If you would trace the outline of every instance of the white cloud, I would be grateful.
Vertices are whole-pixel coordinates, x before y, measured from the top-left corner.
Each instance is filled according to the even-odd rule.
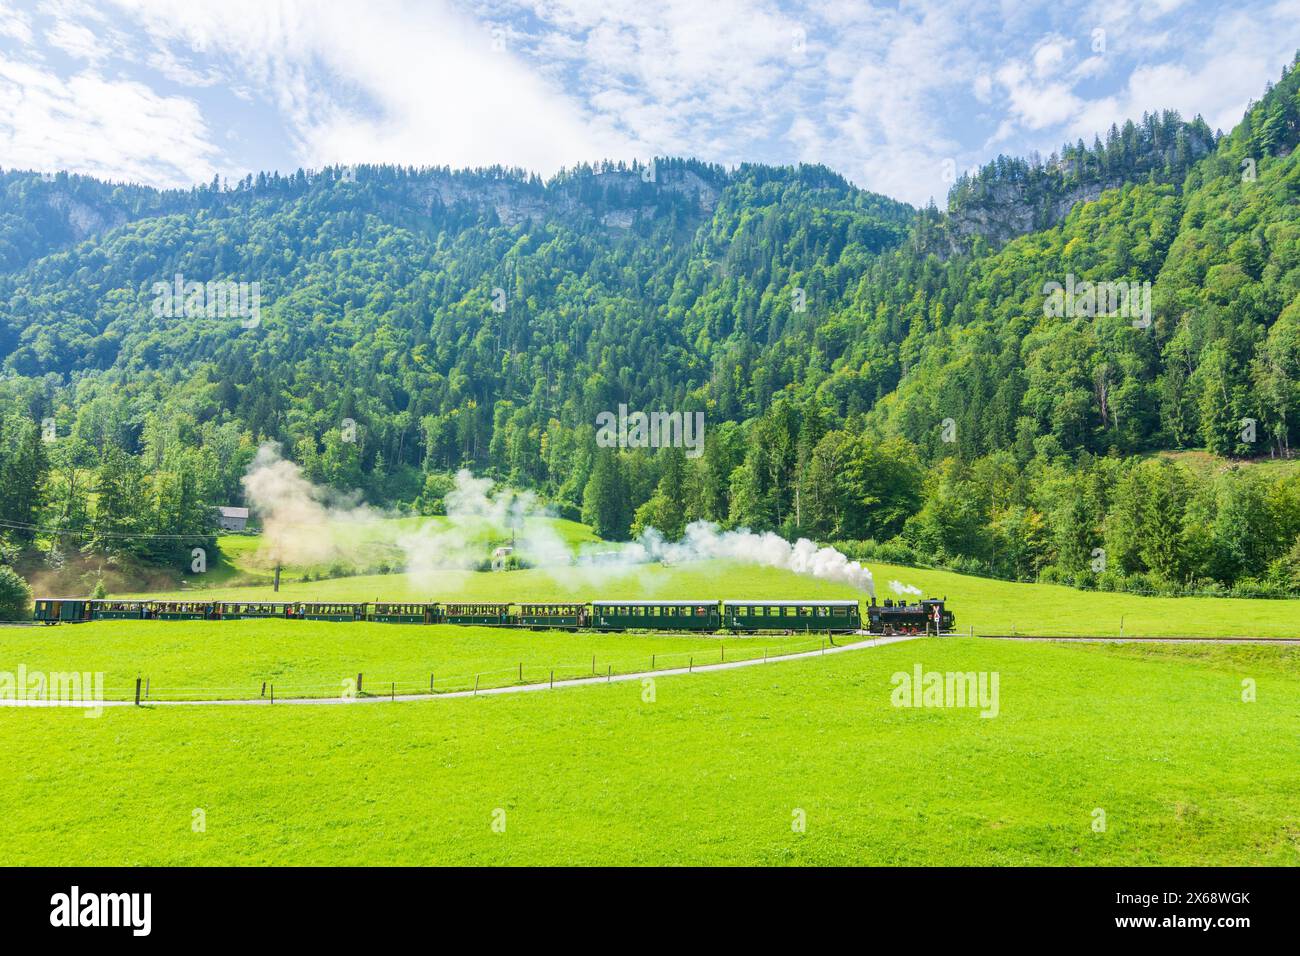
[[[1168,108],[1177,110],[1187,119],[1200,113],[1211,127],[1228,131],[1239,122],[1248,103],[1263,96],[1265,81],[1277,78],[1283,65],[1289,64],[1299,44],[1293,26],[1300,21],[1300,0],[1282,0],[1262,9],[1224,9],[1202,30],[1193,30],[1178,59],[1134,66],[1125,85],[1115,93],[1083,104],[1068,129],[1070,135],[1088,137],[1126,119],[1136,119],[1144,113]]]
[[[46,40],[53,46],[73,57],[96,64],[109,56],[109,50],[89,28],[66,20],[58,20],[46,34]]]
[[[584,115],[559,87],[528,68],[513,51],[510,31],[497,32],[443,3],[407,4],[388,2],[353,5],[241,0],[226,4],[219,20],[181,0],[118,0],[163,47],[179,44],[233,64],[231,72],[272,99],[281,112],[301,163],[309,166],[367,161],[462,166],[494,164],[521,165],[548,173],[567,163],[616,154],[627,147],[624,138]]]
[[[0,153],[9,167],[47,170],[64,169],[114,180],[142,182],[166,186],[186,186],[213,176],[215,151],[208,139],[208,132],[195,103],[179,97],[160,97],[142,83],[108,80],[89,70],[64,80],[49,71],[0,56]]]
[[[917,203],[946,193],[942,171],[987,161],[994,152],[1048,152],[1148,110],[1173,107],[1227,129],[1293,53],[1300,0],[1248,0],[1240,10],[1185,0],[1073,0],[1051,5],[999,0],[917,0],[877,6],[854,0],[425,0],[384,0],[363,4],[276,0],[228,0],[214,13],[188,0],[43,0],[29,17],[0,2],[0,34],[24,44],[8,65],[33,70],[30,92],[13,76],[5,81],[14,97],[50,102],[50,115],[22,115],[32,128],[14,129],[17,105],[0,102],[0,133],[35,166],[114,167],[169,183],[210,179],[213,167],[228,171],[269,158],[284,168],[358,162],[525,166],[543,174],[584,160],[677,154],[718,162],[823,162],[863,186]],[[66,102],[77,84],[124,94],[102,120],[136,137],[128,150],[105,154],[87,128],[96,118],[78,102]],[[51,49],[77,57],[76,76],[54,76],[40,57]],[[144,134],[165,119],[191,131],[184,136]],[[184,87],[182,99],[161,95],[149,83]]]
[[[30,44],[33,39],[30,16],[25,12],[16,9],[10,4],[0,0],[0,36],[7,36],[23,44]]]
[[[1025,65],[1018,61],[1010,61],[1002,66],[995,76],[1006,92],[1012,117],[1020,124],[1032,130],[1058,126],[1076,116],[1083,105],[1081,100],[1073,93],[1068,83],[1059,81],[1036,84]]]
[[[1040,40],[1035,46],[1031,56],[1035,77],[1042,79],[1055,75],[1061,70],[1074,45],[1074,41],[1066,39],[1057,33]]]

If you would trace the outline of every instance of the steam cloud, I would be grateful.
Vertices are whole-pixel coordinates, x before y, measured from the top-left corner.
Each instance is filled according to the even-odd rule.
[[[446,516],[400,532],[384,519],[397,517],[360,504],[355,496],[342,496],[313,484],[296,464],[281,457],[278,444],[263,444],[243,480],[247,503],[262,519],[263,537],[258,559],[264,566],[320,564],[343,559],[357,560],[363,544],[389,543],[404,555],[404,568],[418,586],[435,584],[437,571],[473,569],[488,557],[492,546],[513,535],[517,551],[529,564],[558,578],[595,584],[654,563],[675,564],[722,559],[776,568],[850,586],[875,596],[871,571],[837,550],[802,538],[792,544],[773,532],[723,531],[713,522],[699,521],[689,524],[681,541],[671,542],[652,527],[631,543],[587,546],[575,554],[551,524],[554,514],[531,492],[495,487],[494,482],[461,469],[444,499]],[[890,582],[898,594],[904,586]]]
[[[279,445],[274,442],[261,445],[242,481],[246,502],[261,518],[263,531],[257,562],[267,567],[325,563],[347,555],[358,530],[368,526],[377,526],[383,515],[357,502],[356,496],[342,496],[315,485],[304,475],[298,465],[281,457]]]
[[[572,562],[572,554],[549,522],[553,515],[532,492],[502,489],[493,494],[494,481],[476,477],[463,468],[455,477],[454,487],[444,498],[446,522],[427,521],[414,531],[398,536],[397,542],[406,556],[406,570],[419,582],[437,570],[474,568],[487,556],[489,542],[513,534],[516,547],[533,565],[542,567],[561,566]]]
[[[896,580],[891,580],[889,586],[894,593],[900,595],[906,594],[910,595],[919,596],[923,593],[919,588],[904,584]]]
[[[721,531],[714,522],[697,521],[687,526],[682,541],[669,543],[656,529],[649,529],[636,541],[624,547],[623,554],[636,564],[655,561],[671,564],[714,559],[724,559],[783,569],[824,580],[848,585],[875,596],[873,573],[857,561],[850,561],[843,553],[832,547],[819,547],[809,539],[801,538],[792,544],[773,532],[755,533],[747,530]]]

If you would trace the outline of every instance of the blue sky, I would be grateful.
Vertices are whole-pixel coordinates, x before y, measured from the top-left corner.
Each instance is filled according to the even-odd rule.
[[[107,178],[174,187],[257,171],[362,162],[524,166],[545,175],[587,159],[686,155],[716,162],[823,162],[863,187],[917,204],[944,196],[954,174],[1003,154],[1043,154],[1156,108],[1174,108],[1227,131],[1300,48],[1300,0],[1273,0],[1228,4],[1172,0],[1029,3],[1009,2],[791,3],[754,0],[615,0],[297,2],[293,0],[0,0],[0,168],[70,169]]]

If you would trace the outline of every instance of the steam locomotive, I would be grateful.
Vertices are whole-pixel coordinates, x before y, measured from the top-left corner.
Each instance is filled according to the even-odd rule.
[[[616,600],[573,603],[415,603],[225,602],[37,598],[33,618],[45,624],[74,623],[96,620],[227,620],[272,619],[423,624],[453,624],[548,629],[607,631],[658,630],[697,632],[734,631],[849,633],[863,631],[861,608],[856,600],[676,600],[644,601]],[[952,631],[956,617],[944,607],[946,599],[927,599],[911,604],[886,599],[881,605],[873,598],[867,606],[866,631],[874,635],[940,634]]]

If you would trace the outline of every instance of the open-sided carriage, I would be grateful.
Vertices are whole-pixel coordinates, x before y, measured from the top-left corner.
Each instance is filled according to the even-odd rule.
[[[433,624],[439,622],[441,618],[441,607],[435,603],[374,603],[367,615],[367,620],[383,623]]]
[[[153,602],[145,601],[132,601],[97,599],[87,602],[91,608],[91,618],[98,620],[127,619],[132,620],[148,619],[154,616],[154,609]]]
[[[215,616],[222,620],[263,619],[287,618],[289,614],[290,604],[282,602],[223,602],[215,606]]]
[[[446,623],[453,624],[503,626],[513,623],[509,604],[499,603],[449,603],[444,606],[444,619]]]
[[[308,620],[318,620],[342,622],[351,621],[361,621],[365,619],[366,608],[364,604],[338,603],[299,603],[291,607],[290,617]]]
[[[522,626],[538,628],[584,628],[588,626],[591,614],[589,606],[584,604],[547,603],[549,604],[520,604],[516,622]]]
[[[152,602],[152,617],[159,620],[206,620],[214,617],[214,605],[210,603],[190,602]]]

